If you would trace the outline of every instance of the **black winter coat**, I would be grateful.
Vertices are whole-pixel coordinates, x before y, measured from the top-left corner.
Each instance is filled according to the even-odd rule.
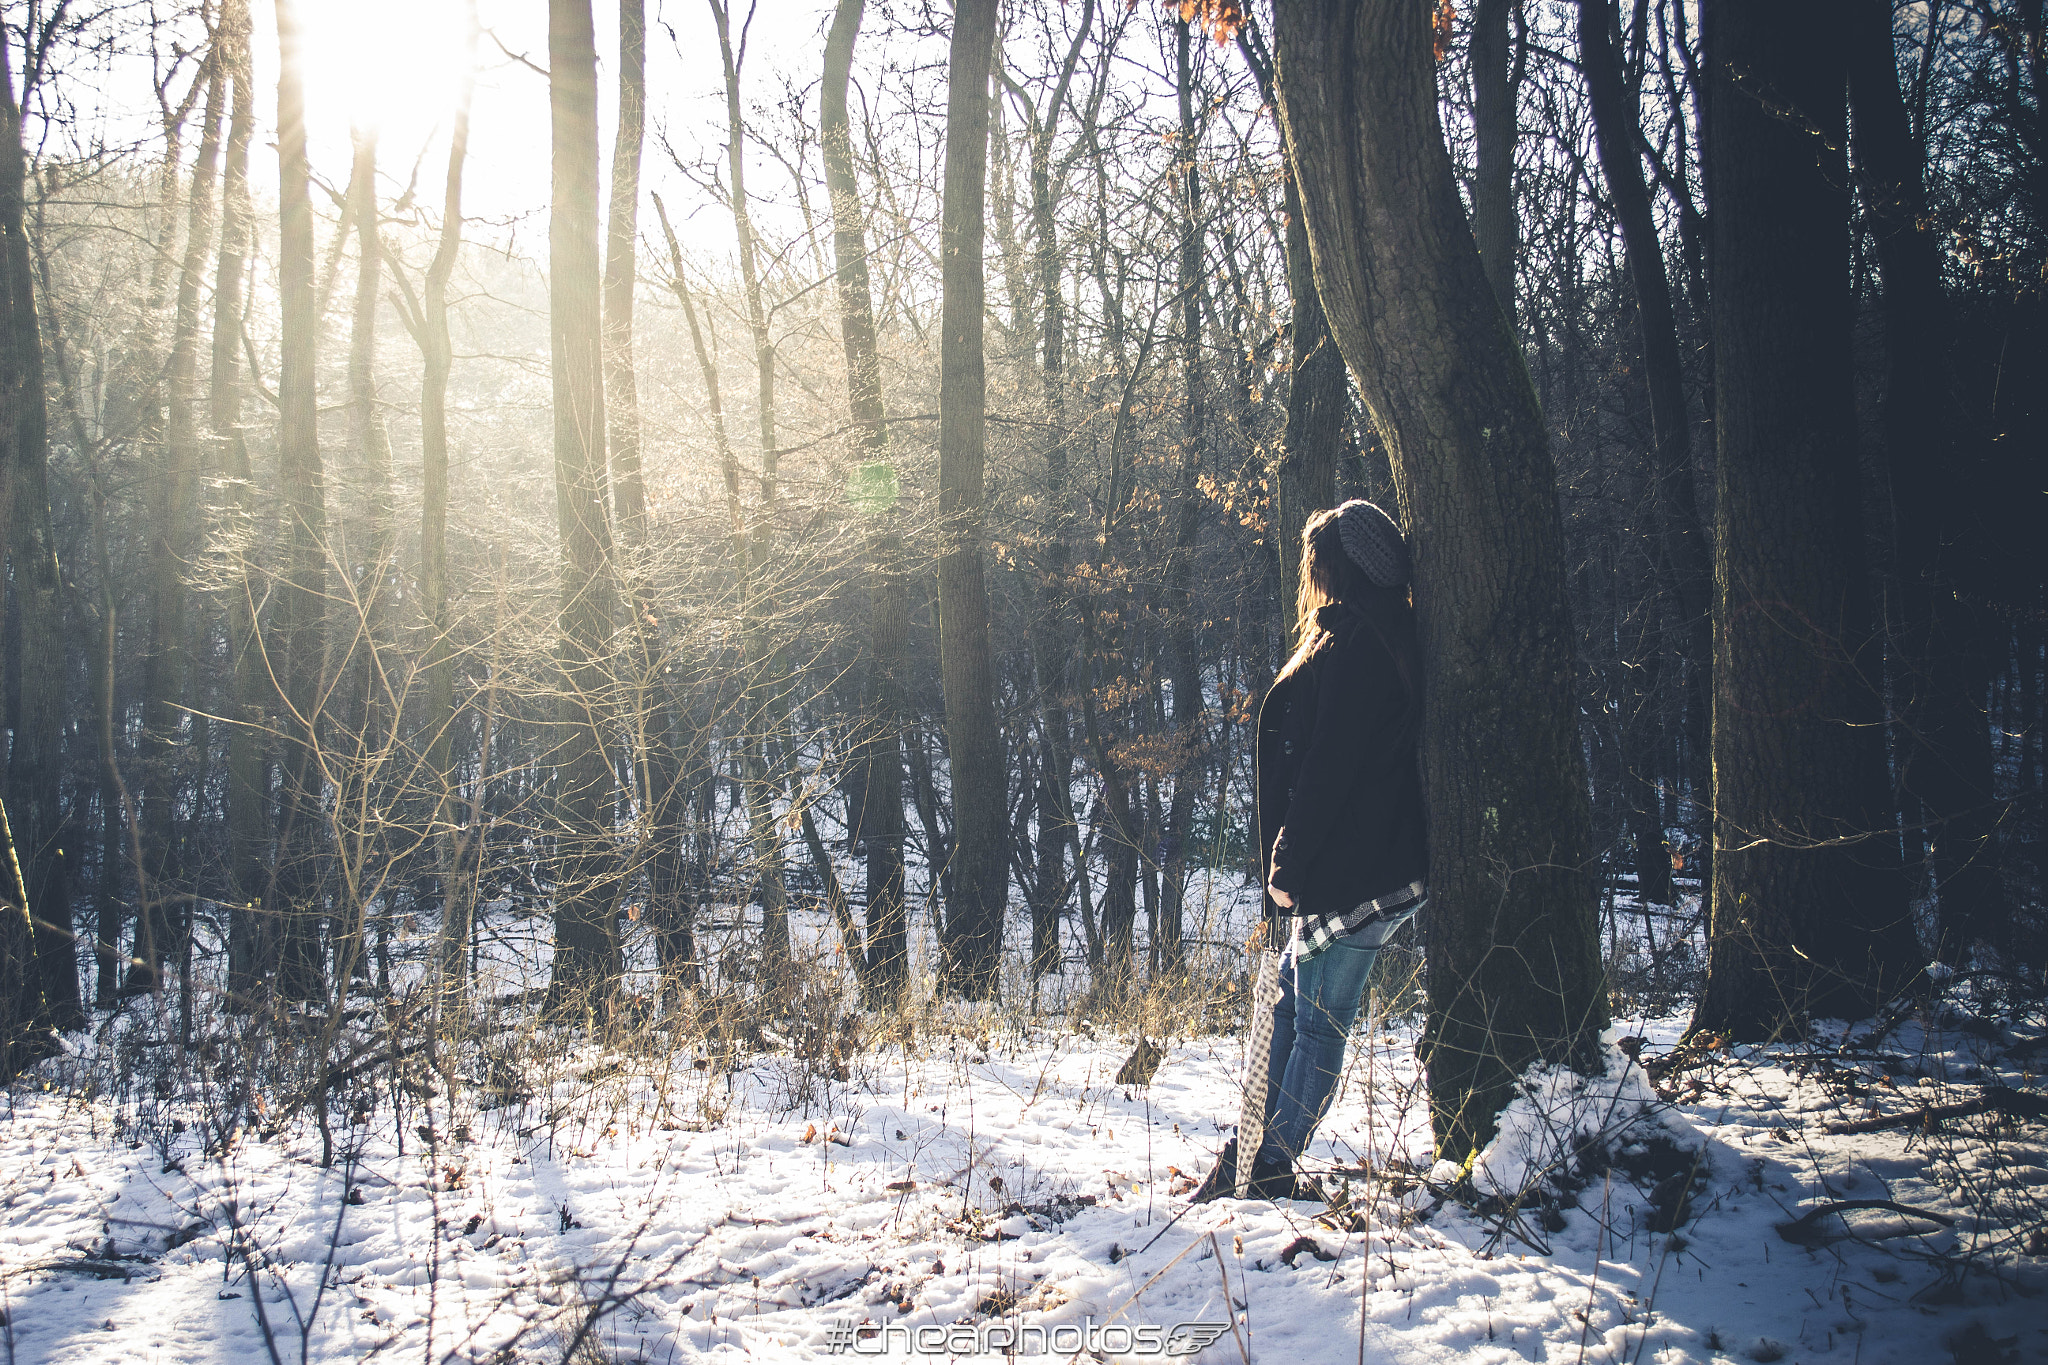
[[[1293,909],[1282,909],[1266,894],[1266,918],[1344,910],[1427,876],[1427,845],[1416,749],[1421,717],[1420,696],[1403,685],[1392,653],[1373,623],[1353,608],[1335,604],[1317,612],[1323,635],[1300,666],[1274,683],[1260,707],[1256,744],[1258,820],[1265,882],[1293,895]],[[1413,632],[1412,617],[1404,614],[1397,626]]]

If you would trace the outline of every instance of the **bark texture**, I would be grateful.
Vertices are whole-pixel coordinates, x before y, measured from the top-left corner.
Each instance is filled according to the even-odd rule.
[[[984,559],[984,484],[986,441],[983,266],[990,72],[999,8],[995,0],[963,0],[955,7],[950,59],[941,245],[943,303],[939,434],[941,553],[938,567],[940,654],[955,821],[952,887],[945,934],[947,988],[967,998],[990,999],[997,993],[1008,873],[1004,751],[996,715]]]
[[[1745,1040],[1769,1038],[1811,1016],[1861,1016],[1903,982],[1917,961],[1890,811],[1876,650],[1865,570],[1850,374],[1844,15],[1836,3],[1787,10],[1766,0],[1709,0],[1703,19],[1710,77],[1717,458],[1713,741],[1715,829],[1708,978],[1693,1026]]]
[[[1607,1014],[1590,869],[1590,817],[1572,693],[1572,642],[1552,457],[1521,355],[1472,242],[1439,125],[1427,8],[1394,0],[1281,0],[1276,9],[1276,83],[1320,293],[1333,332],[1389,452],[1412,545],[1426,696],[1421,746],[1431,843],[1427,1060],[1437,1145],[1454,1160],[1486,1141],[1519,1073],[1537,1057],[1588,1063]]]
[[[589,0],[549,0],[549,34],[553,183],[549,236],[549,276],[556,502],[562,561],[557,643],[562,679],[554,751],[560,873],[555,892],[555,940],[550,1005],[560,1012],[585,1001],[598,1006],[615,992],[621,968],[609,847],[612,775],[605,747],[608,668],[615,604],[604,474],[605,428],[600,302],[597,88],[593,19]]]

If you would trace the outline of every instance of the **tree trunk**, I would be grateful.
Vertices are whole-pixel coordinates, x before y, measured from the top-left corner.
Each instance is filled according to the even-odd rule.
[[[604,496],[605,423],[600,305],[596,54],[590,0],[549,0],[549,33],[553,182],[549,235],[549,281],[556,496],[562,572],[559,617],[561,686],[555,739],[558,829],[554,964],[549,1006],[563,1012],[583,1003],[602,1008],[616,990],[622,966],[613,901],[609,847],[612,773],[605,746],[607,667],[614,613],[610,534]]]
[[[646,916],[659,948],[687,941],[690,910],[683,882],[683,827],[687,802],[681,783],[673,687],[668,679],[661,618],[653,589],[635,365],[634,309],[637,274],[637,222],[646,99],[644,0],[622,0],[620,7],[619,115],[614,147],[604,275],[604,341],[606,406],[615,512],[621,555],[632,599],[633,685],[630,734],[637,785],[637,817],[643,832],[639,862],[646,878]],[[683,964],[663,959],[664,974],[680,972]]]
[[[1164,605],[1169,642],[1176,757],[1173,791],[1156,853],[1161,887],[1157,922],[1150,946],[1156,970],[1178,972],[1183,962],[1182,917],[1187,870],[1187,852],[1197,790],[1207,765],[1203,683],[1192,589],[1202,506],[1200,483],[1207,437],[1203,353],[1203,264],[1200,173],[1190,24],[1181,18],[1175,21],[1177,91],[1182,165],[1179,282],[1181,321],[1181,366],[1184,385],[1183,429]]]
[[[1350,398],[1343,356],[1332,338],[1316,288],[1307,229],[1291,169],[1285,186],[1287,275],[1291,298],[1291,376],[1281,454],[1275,481],[1275,529],[1282,572],[1281,618],[1290,641],[1299,624],[1295,616],[1302,556],[1301,534],[1312,513],[1337,504],[1336,470]]]
[[[966,999],[993,999],[998,991],[1008,877],[1005,761],[995,708],[989,601],[983,559],[986,384],[983,353],[984,287],[983,270],[989,79],[999,8],[995,0],[959,0],[951,42],[942,225],[942,357],[939,422],[941,553],[938,567],[941,678],[946,707],[955,836],[952,894],[946,922],[946,986]]]
[[[1415,595],[1427,688],[1421,742],[1432,855],[1427,1053],[1434,1127],[1441,1153],[1457,1160],[1487,1140],[1520,1072],[1537,1057],[1588,1064],[1605,1017],[1583,756],[1577,732],[1563,546],[1550,448],[1517,343],[1484,273],[1460,204],[1437,113],[1427,9],[1397,0],[1280,0],[1276,81],[1320,292],[1333,332],[1390,454],[1415,556]]]
[[[1897,643],[1899,786],[1925,810],[1939,905],[1939,952],[1953,963],[1975,942],[2009,943],[2009,927],[1993,840],[1996,822],[1991,724],[1983,705],[1986,671],[1984,629],[1958,591],[1958,568],[1969,556],[1972,471],[1959,448],[1966,420],[1953,401],[1948,358],[1951,330],[1922,182],[1922,158],[1912,142],[1894,59],[1889,7],[1866,1],[1855,6],[1849,19],[1849,75],[1856,168],[1882,271],[1887,370],[1883,431],[1890,475],[1901,639]]]
[[[175,823],[185,750],[177,735],[184,723],[189,656],[185,575],[193,559],[200,468],[200,394],[197,369],[202,293],[214,219],[214,194],[225,86],[224,63],[212,55],[198,152],[188,204],[186,240],[179,273],[171,344],[163,375],[167,413],[161,463],[154,479],[149,547],[152,614],[143,680],[144,822],[145,872],[136,956],[140,964],[131,977],[131,989],[153,989],[176,952],[190,915]]]
[[[827,42],[820,110],[821,147],[832,213],[843,348],[846,358],[850,412],[862,461],[857,493],[868,519],[869,627],[869,678],[858,769],[862,776],[858,814],[850,821],[867,858],[867,944],[848,943],[849,958],[862,957],[872,994],[884,999],[900,991],[908,979],[907,924],[904,901],[904,839],[902,729],[905,710],[903,675],[908,639],[908,605],[900,535],[895,526],[896,476],[890,465],[862,210],[852,152],[846,95],[865,0],[839,0]]]
[[[349,737],[353,755],[348,784],[354,789],[346,799],[357,827],[351,857],[363,871],[376,865],[388,784],[395,687],[383,676],[391,643],[387,583],[392,567],[393,505],[391,444],[376,390],[376,332],[382,282],[383,255],[376,191],[377,140],[374,130],[354,129],[350,214],[357,234],[358,257],[348,359],[349,425],[361,501],[362,539],[349,547],[354,574],[354,620],[345,668],[350,668],[355,734]],[[351,977],[364,973],[366,962],[363,929],[368,907],[353,892],[343,909],[336,946],[337,970]],[[388,938],[388,907],[380,928]]]
[[[1646,512],[1655,517],[1655,498],[1646,496],[1635,474],[1637,452],[1618,451],[1629,472],[1618,478],[1611,537],[1613,562],[1602,576],[1611,586],[1618,685],[1611,689],[1617,708],[1615,723],[1619,768],[1615,794],[1620,800],[1632,850],[1639,900],[1645,905],[1674,905],[1673,870],[1660,819],[1656,788],[1660,732],[1659,684],[1663,664],[1658,638],[1663,621],[1661,585],[1656,581],[1656,537],[1643,534],[1634,519]],[[1655,955],[1654,939],[1646,939],[1646,950]]]
[[[763,290],[744,172],[745,129],[739,87],[739,63],[732,44],[728,10],[722,0],[708,0],[718,33],[725,84],[731,202],[756,363],[758,422],[761,448],[760,507],[751,531],[752,597],[747,601],[749,650],[748,683],[744,708],[746,787],[751,839],[759,868],[763,923],[763,952],[771,958],[786,956],[789,948],[786,889],[768,756],[777,750],[768,677],[778,671],[773,660],[760,652],[759,621],[774,611],[767,589],[767,571],[779,509],[779,454],[776,431],[775,386],[776,359]]]
[[[1301,533],[1313,512],[1337,504],[1336,469],[1350,399],[1344,361],[1332,337],[1316,287],[1308,231],[1292,169],[1283,165],[1284,248],[1291,313],[1289,331],[1291,358],[1286,420],[1278,458],[1270,464],[1274,503],[1273,536],[1281,570],[1283,638],[1291,642],[1298,628],[1296,612],[1302,554]],[[1262,97],[1279,122],[1279,100],[1274,85],[1271,58],[1249,25],[1238,34],[1240,48],[1258,83]]]
[[[475,899],[475,877],[483,836],[481,821],[464,818],[458,805],[452,752],[454,660],[448,564],[449,456],[446,399],[453,359],[446,291],[460,253],[463,226],[462,193],[474,87],[477,16],[473,0],[468,10],[464,68],[457,98],[444,183],[442,220],[436,252],[428,267],[415,333],[423,355],[421,407],[422,487],[420,591],[428,638],[425,662],[426,707],[423,722],[437,866],[443,903],[438,955],[444,1009],[461,998]],[[491,760],[486,736],[478,782],[485,782]]]
[[[62,737],[68,694],[62,594],[49,501],[47,420],[42,342],[36,309],[34,269],[25,231],[27,168],[21,119],[30,74],[24,62],[24,90],[17,100],[5,34],[0,32],[0,254],[0,289],[4,289],[4,334],[0,334],[0,529],[0,557],[12,565],[21,644],[20,713],[6,770],[6,851],[14,861],[0,872],[0,1035],[0,1078],[11,1078],[32,1058],[31,1030],[78,1028],[84,1023],[66,871],[62,849]]]
[[[1832,6],[1788,11],[1765,0],[1710,0],[1703,17],[1710,64],[1717,459],[1713,748],[1716,828],[1708,977],[1693,1027],[1750,1041],[1773,1037],[1810,1015],[1860,1017],[1902,985],[1917,962],[1893,833],[1863,547],[1851,387],[1845,119],[1846,39]]]
[[[603,288],[604,380],[612,488],[619,535],[625,546],[636,550],[645,543],[646,498],[640,447],[641,436],[634,364],[633,317],[637,254],[637,218],[646,103],[645,43],[646,33],[645,0],[619,0],[619,100],[606,231]],[[642,571],[635,566],[636,582]]]
[[[750,666],[755,656],[754,642],[748,637],[755,570],[740,494],[740,473],[725,424],[720,377],[706,342],[684,277],[680,249],[659,194],[653,197],[671,260],[671,288],[683,308],[706,393],[706,403],[723,486],[733,571],[738,575],[742,646]],[[665,970],[673,971],[681,984],[695,984],[698,975],[690,920],[688,914],[657,928]],[[765,831],[756,807],[758,784],[749,784],[746,793],[750,815],[750,831],[759,857],[765,838],[772,839],[772,831]],[[752,738],[742,734],[743,764],[752,773]],[[780,891],[778,861],[774,891]]]
[[[1055,164],[1051,146],[1069,97],[1073,75],[1095,15],[1094,0],[1085,0],[1050,103],[1031,126],[1030,175],[1035,284],[1040,304],[1040,387],[1046,425],[1042,445],[1046,475],[1045,543],[1042,554],[1043,595],[1030,625],[1030,642],[1041,698],[1039,716],[1044,754],[1037,796],[1037,858],[1029,899],[1032,929],[1031,970],[1034,980],[1058,969],[1061,959],[1060,924],[1073,884],[1066,873],[1066,849],[1075,842],[1071,791],[1073,748],[1069,711],[1072,648],[1070,616],[1071,512],[1069,501],[1070,433],[1066,389],[1066,308],[1063,294],[1057,208],[1072,160],[1084,142]],[[1096,92],[1082,118],[1092,124],[1103,83],[1098,77]]]
[[[232,84],[231,111],[221,198],[221,237],[216,271],[210,385],[210,417],[223,493],[222,519],[233,528],[225,598],[229,647],[228,770],[226,796],[228,834],[229,966],[227,1005],[244,1008],[261,987],[263,963],[272,959],[262,943],[262,920],[256,911],[265,887],[269,797],[265,773],[269,680],[256,632],[258,589],[248,551],[254,528],[254,491],[242,414],[246,387],[242,365],[244,279],[255,223],[248,185],[249,153],[255,119],[250,16],[246,0],[230,0],[222,9],[219,52]]]
[[[1516,95],[1520,72],[1511,70],[1509,21],[1515,0],[1475,0],[1470,48],[1475,166],[1471,231],[1478,247],[1485,276],[1512,328],[1516,311],[1515,288],[1518,227],[1514,197],[1514,160],[1517,137]]]
[[[318,441],[315,377],[317,334],[314,225],[310,200],[297,0],[277,0],[280,53],[278,92],[280,237],[279,278],[282,318],[278,388],[280,477],[287,525],[286,581],[280,587],[275,618],[283,654],[285,758],[277,858],[264,911],[277,927],[281,959],[273,979],[286,1000],[313,1000],[325,994],[314,852],[320,843],[322,779],[316,759],[319,740],[327,585],[324,475]]]
[[[1689,778],[1702,808],[1711,807],[1706,721],[1711,693],[1712,625],[1710,617],[1711,565],[1694,495],[1690,437],[1675,313],[1637,142],[1636,93],[1626,84],[1615,44],[1616,20],[1614,0],[1581,0],[1579,15],[1581,66],[1587,82],[1601,168],[1622,234],[1626,260],[1638,306],[1639,339],[1651,413],[1654,462],[1652,485],[1657,542],[1681,627],[1679,642],[1684,654],[1686,707],[1694,760]]]

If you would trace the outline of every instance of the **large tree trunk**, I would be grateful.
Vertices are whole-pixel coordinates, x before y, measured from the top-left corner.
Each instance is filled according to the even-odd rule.
[[[1850,372],[1850,281],[1845,139],[1846,35],[1833,5],[1789,10],[1765,0],[1710,0],[1703,14],[1712,79],[1713,295],[1718,433],[1713,746],[1716,826],[1709,973],[1693,1026],[1751,1041],[1771,1037],[1811,1015],[1861,1016],[1904,982],[1917,961],[1891,816],[1864,555]]]
[[[612,772],[604,744],[608,655],[614,614],[610,534],[604,496],[605,427],[600,306],[596,55],[590,0],[549,0],[549,32],[553,181],[549,236],[555,475],[562,572],[559,617],[561,687],[555,739],[557,832],[555,938],[550,1004],[556,1009],[610,1000],[621,970],[609,848]]]
[[[1852,147],[1881,266],[1887,362],[1884,431],[1891,487],[1901,634],[1894,687],[1901,749],[1898,783],[1922,810],[1908,813],[1909,826],[1924,814],[1938,896],[1940,952],[1953,962],[1975,942],[2009,942],[2002,881],[1995,861],[1992,726],[1982,703],[1988,683],[1984,629],[1957,588],[1970,534],[1967,510],[1976,491],[1958,445],[1966,425],[1952,398],[1948,354],[1951,332],[1922,182],[1922,158],[1912,141],[1895,65],[1889,7],[1866,1],[1855,6],[1849,21]]]
[[[951,45],[941,241],[942,285],[939,471],[942,549],[938,567],[940,654],[955,822],[953,892],[946,921],[946,987],[968,999],[990,999],[997,995],[1008,879],[1005,761],[995,708],[988,594],[983,560],[986,379],[984,364],[984,230],[990,71],[999,9],[997,0],[960,0],[955,9]]]
[[[862,781],[852,825],[866,856],[867,904],[866,945],[852,934],[847,945],[849,959],[864,963],[864,975],[875,997],[886,998],[901,990],[908,978],[907,922],[904,901],[903,719],[905,708],[902,676],[908,639],[908,606],[900,536],[895,527],[896,476],[888,464],[887,431],[873,316],[864,223],[852,151],[847,99],[852,58],[865,0],[839,0],[827,42],[820,110],[821,147],[832,214],[843,347],[846,358],[850,412],[862,461],[857,491],[868,519],[869,627],[869,675],[858,766]]]
[[[1321,294],[1332,330],[1388,448],[1415,555],[1415,591],[1427,686],[1421,742],[1432,854],[1427,1052],[1433,1119],[1440,1150],[1455,1160],[1487,1140],[1520,1072],[1537,1057],[1588,1064],[1607,1015],[1591,876],[1590,819],[1576,717],[1562,534],[1550,450],[1521,354],[1472,244],[1439,125],[1427,8],[1394,0],[1282,0],[1277,9],[1277,87]]]
[[[287,523],[286,581],[280,585],[275,619],[283,656],[285,759],[277,858],[265,905],[266,916],[275,924],[281,957],[274,980],[285,999],[312,1000],[325,994],[316,859],[322,828],[322,777],[318,761],[327,581],[327,556],[324,475],[318,441],[315,372],[317,337],[314,224],[310,199],[297,0],[277,0],[280,59],[278,90],[280,239],[279,280],[282,314],[278,391],[280,480]]]
[[[7,766],[4,832],[12,859],[0,876],[0,1031],[0,1078],[11,1078],[30,1058],[32,1029],[73,1029],[84,1024],[62,839],[62,732],[68,700],[63,604],[49,500],[47,420],[41,335],[36,311],[34,269],[25,233],[26,155],[22,138],[22,106],[15,93],[5,33],[0,31],[0,292],[5,309],[0,338],[0,559],[11,563],[20,627],[20,713]],[[25,62],[23,99],[30,80]]]

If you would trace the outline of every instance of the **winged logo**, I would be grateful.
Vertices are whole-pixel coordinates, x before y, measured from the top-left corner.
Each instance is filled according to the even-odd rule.
[[[1229,1322],[1182,1322],[1175,1324],[1169,1333],[1165,1353],[1168,1357],[1183,1357],[1195,1355],[1213,1343],[1229,1330]]]

